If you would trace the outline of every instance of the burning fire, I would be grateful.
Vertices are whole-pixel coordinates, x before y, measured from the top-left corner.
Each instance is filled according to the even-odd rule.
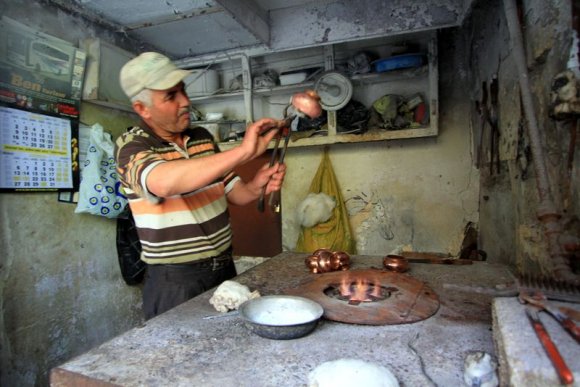
[[[365,278],[357,278],[353,281],[348,276],[344,276],[338,288],[340,297],[345,299],[352,303],[369,302],[384,298],[381,286],[379,285],[379,281],[368,280]]]

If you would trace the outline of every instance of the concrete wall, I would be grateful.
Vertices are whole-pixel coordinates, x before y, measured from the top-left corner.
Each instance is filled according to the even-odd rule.
[[[349,213],[351,230],[355,236],[358,254],[384,255],[401,248],[417,251],[429,251],[455,254],[459,252],[465,226],[469,222],[478,223],[479,172],[474,166],[469,119],[470,106],[468,89],[460,85],[467,80],[466,64],[462,59],[463,52],[456,47],[454,31],[443,31],[439,38],[440,99],[439,134],[436,138],[399,140],[386,142],[347,144],[336,144],[328,147],[330,159]],[[323,147],[291,148],[286,156],[288,171],[283,190],[283,245],[286,250],[293,250],[301,229],[297,223],[295,209],[308,193],[308,189],[322,159]]]
[[[116,221],[91,215],[73,213],[76,205],[58,202],[56,193],[0,194],[0,252],[0,370],[0,386],[20,386],[47,385],[49,369],[139,324],[142,320],[140,289],[126,286],[121,277],[116,252]],[[0,14],[76,45],[81,38],[105,35],[95,27],[61,13],[45,8],[36,2],[1,0]],[[88,126],[98,122],[108,131],[119,135],[134,119],[128,114],[83,103],[80,120]]]
[[[517,69],[502,2],[496,0],[487,2],[480,2],[474,7],[472,16],[465,26],[463,39],[471,48],[465,58],[469,61],[470,73],[470,92],[472,103],[482,99],[482,83],[497,78],[499,86],[498,128],[500,133],[499,150],[500,161],[499,170],[490,168],[490,126],[484,128],[481,150],[484,155],[481,172],[480,226],[482,247],[490,254],[512,264],[519,273],[551,275],[553,261],[548,254],[543,226],[537,219],[539,208],[539,197],[536,181],[535,162],[530,151],[530,137],[527,131],[529,126],[525,118],[520,101],[520,89]],[[545,159],[557,214],[562,216],[561,228],[564,234],[568,233],[576,238],[580,237],[580,232],[578,228],[580,169],[577,141],[570,153],[569,147],[571,135],[576,130],[576,116],[569,120],[556,120],[550,117],[550,93],[552,81],[555,75],[565,70],[572,43],[572,2],[568,0],[558,1],[523,0],[522,4],[521,21],[530,83],[536,117],[544,146]],[[478,130],[480,125],[479,116],[474,115],[473,126]],[[568,159],[575,154],[574,163],[568,167]],[[578,262],[578,257],[572,254],[569,258]]]

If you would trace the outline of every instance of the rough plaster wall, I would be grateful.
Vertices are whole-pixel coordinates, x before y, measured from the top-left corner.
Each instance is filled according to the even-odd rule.
[[[48,384],[48,371],[53,367],[137,325],[142,321],[140,289],[126,286],[120,275],[115,244],[116,221],[90,215],[74,214],[75,205],[57,202],[57,193],[39,193],[35,194],[0,194],[1,221],[0,254],[0,386],[28,386]],[[51,12],[34,2],[0,0],[1,14],[74,44],[81,38],[97,35],[97,31],[92,27],[70,18],[59,12]],[[81,108],[81,121],[88,124],[99,122],[109,131],[123,130],[133,119],[126,114],[84,104]]]
[[[467,90],[463,85],[466,79],[465,64],[461,62],[462,55],[454,55],[453,34],[443,33],[439,40],[440,98],[440,135],[433,139],[411,139],[386,142],[351,144],[337,144],[329,147],[329,155],[344,199],[348,208],[352,232],[355,236],[358,254],[384,255],[400,247],[423,251],[436,251],[458,254],[463,236],[463,231],[467,221],[478,223],[479,172],[474,168],[469,123]],[[295,209],[308,193],[308,189],[321,160],[323,147],[306,148],[291,148],[287,155],[288,171],[283,190],[283,246],[285,250],[294,250],[300,230],[296,218]]]
[[[116,221],[108,219],[74,212],[75,204],[58,203],[56,193],[38,194],[3,194],[0,198],[0,206],[3,215],[2,220],[0,293],[2,301],[1,333],[2,364],[1,385],[45,385],[49,369],[140,323],[142,318],[140,289],[126,286],[120,275],[115,244]],[[111,120],[102,113],[98,122]],[[90,114],[86,117],[91,122]]]
[[[486,162],[482,165],[480,223],[482,248],[515,266],[519,272],[534,274],[550,272],[550,261],[546,248],[546,241],[541,224],[537,221],[538,195],[533,164],[529,151],[529,142],[526,125],[520,104],[518,76],[501,1],[488,2],[479,1],[474,8],[472,16],[463,30],[466,41],[472,48],[469,57],[473,88],[472,101],[481,100],[481,84],[497,75],[499,86],[500,172],[490,173],[489,126],[485,129],[482,148]],[[549,117],[549,95],[552,78],[558,73],[564,70],[571,43],[571,1],[543,1],[531,0],[522,2],[523,28],[529,75],[538,123],[544,140],[550,180],[557,208],[561,215],[578,218],[579,210],[577,196],[579,162],[577,156],[571,173],[565,168],[570,129],[565,123],[557,122]],[[479,116],[473,116],[474,127],[479,127]]]

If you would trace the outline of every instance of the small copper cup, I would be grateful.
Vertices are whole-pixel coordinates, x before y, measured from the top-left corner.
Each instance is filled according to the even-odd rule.
[[[409,264],[407,259],[402,256],[389,254],[383,258],[383,264],[386,269],[390,271],[401,273],[405,272],[409,270]]]

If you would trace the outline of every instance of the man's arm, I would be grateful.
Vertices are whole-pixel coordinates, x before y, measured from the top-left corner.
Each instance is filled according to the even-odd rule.
[[[277,134],[274,130],[262,136],[260,134],[275,126],[276,120],[266,118],[249,125],[241,145],[230,150],[207,156],[192,159],[171,161],[162,163],[154,167],[148,175],[146,183],[148,191],[160,198],[193,191],[208,185],[234,168],[262,154],[267,148],[269,142]]]

